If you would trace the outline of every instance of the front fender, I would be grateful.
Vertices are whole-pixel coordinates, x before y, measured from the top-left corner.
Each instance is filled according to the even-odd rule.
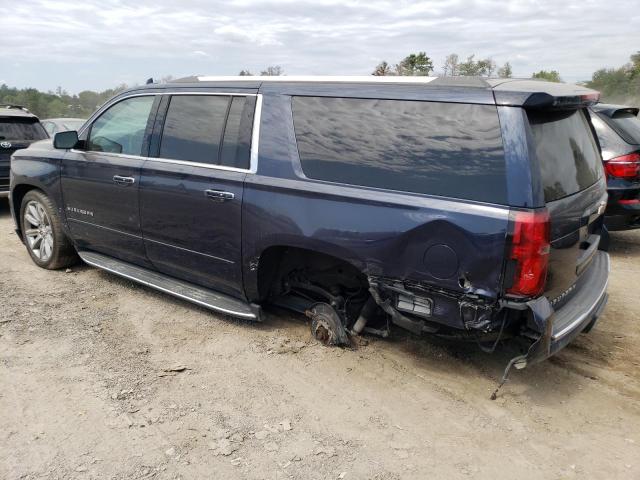
[[[20,205],[23,197],[30,189],[38,189],[42,191],[51,199],[58,209],[58,213],[62,219],[65,219],[60,181],[60,169],[61,161],[64,151],[54,150],[49,141],[33,143],[29,148],[17,151],[12,157],[11,161],[10,182],[10,192],[9,199],[11,212],[16,228],[16,232],[20,235],[20,223],[19,219]]]

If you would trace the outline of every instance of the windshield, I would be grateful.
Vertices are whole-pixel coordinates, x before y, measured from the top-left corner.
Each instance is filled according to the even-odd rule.
[[[611,121],[618,132],[628,143],[635,144],[640,144],[640,120],[633,112],[617,112],[611,119]]]
[[[4,119],[0,118],[0,140],[24,140],[28,141],[39,140],[48,138],[47,133],[39,122],[28,119]]]
[[[533,134],[537,159],[540,165],[545,201],[549,202],[563,198],[585,189],[594,184],[602,174],[602,166],[601,157],[585,113],[581,110],[547,112],[531,111],[527,112]]]

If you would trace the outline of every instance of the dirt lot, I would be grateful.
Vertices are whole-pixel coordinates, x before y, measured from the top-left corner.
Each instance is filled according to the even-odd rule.
[[[41,270],[33,264],[13,231],[6,201],[0,201],[0,479],[47,478],[383,479],[468,478],[491,479],[640,478],[640,260],[640,233],[614,234],[612,244],[613,272],[610,285],[610,303],[600,324],[552,360],[514,373],[496,401],[488,400],[510,352],[504,350],[490,357],[475,348],[398,335],[389,340],[372,339],[356,350],[327,349],[312,342],[303,319],[271,314],[263,325],[234,321],[80,264],[70,272]]]

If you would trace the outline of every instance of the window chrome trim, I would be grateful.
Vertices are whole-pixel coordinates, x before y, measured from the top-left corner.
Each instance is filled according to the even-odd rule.
[[[103,105],[85,124],[82,129],[78,132],[79,136],[103,113],[117,103],[126,99],[143,96],[162,95],[188,95],[223,96],[234,96],[257,97],[253,120],[250,151],[250,165],[248,169],[209,164],[197,162],[156,157],[141,156],[108,152],[89,151],[72,149],[70,151],[77,154],[87,154],[104,156],[118,158],[128,158],[172,164],[207,168],[217,170],[254,174],[257,172],[258,160],[258,151],[261,119],[262,115],[262,94],[253,93],[215,92],[201,92],[187,91],[177,92],[170,91],[166,92],[155,92],[137,93],[114,99]]]

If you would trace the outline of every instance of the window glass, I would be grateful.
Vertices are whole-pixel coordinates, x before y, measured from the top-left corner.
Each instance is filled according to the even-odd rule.
[[[528,117],[533,132],[536,154],[541,170],[542,181],[544,189],[545,201],[549,202],[571,195],[587,188],[595,183],[600,177],[602,171],[601,156],[584,112],[579,110],[548,112],[528,111]]]
[[[165,121],[161,143],[160,154],[161,158],[173,159],[212,164],[219,164],[219,153],[225,121],[230,100],[230,96],[180,95],[174,95],[171,99]]]
[[[610,160],[610,159],[623,154],[629,150],[629,147],[613,129],[596,113],[591,113],[591,120],[599,140],[602,154],[603,160]]]
[[[224,137],[221,159],[221,165],[240,168],[248,168],[248,158],[245,158],[243,146],[240,137],[240,128],[244,109],[246,101],[246,97],[239,97],[234,97],[229,112]]]
[[[611,120],[624,139],[629,143],[634,144],[640,144],[640,120],[633,112],[619,112],[614,115]]]
[[[56,130],[55,125],[54,123],[45,121],[46,122],[41,122],[41,123],[49,135],[50,136],[52,137],[55,132],[56,134]]]
[[[92,125],[86,150],[141,156],[142,152],[142,146],[148,119],[154,100],[154,96],[143,96],[129,98],[115,104],[100,116]]]
[[[26,141],[46,139],[48,136],[45,130],[39,122],[29,119],[19,119],[0,119],[0,140],[28,140]]]
[[[295,131],[302,168],[307,177],[321,180],[419,193],[454,197],[501,204],[507,204],[505,163],[500,129],[496,107],[492,106],[415,101],[377,100],[345,98],[295,97],[293,101]]]

